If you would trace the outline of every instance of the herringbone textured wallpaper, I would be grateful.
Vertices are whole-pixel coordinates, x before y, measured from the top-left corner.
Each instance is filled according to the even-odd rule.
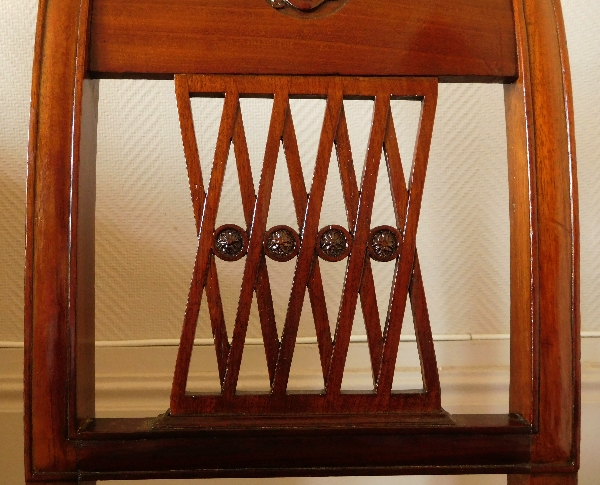
[[[97,340],[179,338],[195,253],[196,239],[172,81],[131,81],[103,80],[100,85],[97,214]],[[508,240],[508,204],[503,93],[501,85],[455,85],[441,85],[417,241],[434,334],[507,334],[509,314]],[[0,16],[0,287],[0,341],[22,341],[24,214],[28,109],[36,9],[36,0],[3,0]],[[581,204],[582,254],[582,313],[584,330],[600,330],[599,278],[600,244],[600,173],[597,163],[600,153],[600,142],[595,129],[600,118],[600,95],[596,84],[600,71],[600,39],[594,26],[600,21],[600,5],[591,0],[563,0],[573,74]],[[293,100],[292,110],[308,187],[314,163],[325,102],[317,100]],[[258,183],[271,106],[269,100],[243,99],[242,107],[256,187]],[[194,100],[193,106],[204,176],[208,180],[222,100]],[[360,176],[366,148],[372,105],[365,101],[350,101],[346,105],[356,170]],[[282,153],[279,161],[268,226],[296,222]],[[410,162],[418,113],[413,102],[394,102],[393,112],[404,162]],[[347,225],[336,162],[331,164],[320,226],[333,223]],[[243,263],[217,262],[229,325],[234,315]],[[279,321],[284,316],[294,263],[268,262]],[[228,169],[218,223],[242,223],[236,172]],[[385,171],[382,166],[376,198],[373,226],[393,222]],[[336,300],[343,277],[344,263],[322,263],[327,296]],[[374,263],[380,311],[384,316],[392,271],[391,264]],[[314,336],[310,306],[305,305],[299,336]],[[261,337],[255,308],[248,337]],[[209,325],[200,325],[197,337],[210,337]],[[359,317],[355,326],[355,335],[365,331]],[[337,303],[328,308],[331,319],[337,314]]]
[[[97,237],[97,314],[99,339],[156,338],[178,337],[195,253],[195,232],[172,81],[101,81],[98,164]],[[508,267],[508,197],[502,86],[492,85],[442,85],[420,223],[418,242],[434,333],[507,333],[508,326],[509,290]],[[299,139],[306,185],[310,186],[325,105],[324,100],[293,100],[291,109]],[[242,99],[242,108],[256,187],[259,179],[272,103],[271,99]],[[208,181],[223,100],[202,98],[192,100],[204,177]],[[346,101],[356,173],[361,175],[373,109],[372,101]],[[267,227],[285,223],[296,226],[288,174],[281,150]],[[392,106],[407,174],[410,167],[419,114],[419,102],[397,101]],[[347,223],[335,153],[330,168],[320,226]],[[234,157],[231,152],[217,224],[236,223],[244,226]],[[244,260],[234,263],[217,262],[228,324],[235,315]],[[284,318],[294,264],[269,262],[277,316]],[[394,223],[387,173],[384,165],[380,170],[372,226]],[[332,319],[337,314],[339,297],[346,262],[321,264]],[[394,263],[375,263],[376,286],[383,317],[386,309]],[[302,336],[315,335],[309,305],[302,313]],[[261,337],[256,311],[247,336]],[[200,324],[198,337],[210,337],[210,324]],[[361,324],[357,322],[355,331],[361,334]]]

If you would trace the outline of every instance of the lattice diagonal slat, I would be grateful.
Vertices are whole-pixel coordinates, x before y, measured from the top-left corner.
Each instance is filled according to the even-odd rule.
[[[205,76],[177,75],[175,81],[181,128],[199,242],[172,388],[171,413],[177,415],[212,413],[356,413],[392,411],[440,412],[439,380],[415,241],[437,97],[437,80],[426,78],[371,78],[252,76]],[[296,266],[282,336],[278,337],[266,260],[266,227],[278,155],[283,143],[300,235],[288,226],[280,226],[276,247],[281,257],[296,258]],[[389,252],[396,261],[393,289],[383,333],[380,326],[370,257],[374,257],[371,216],[381,157],[384,153],[389,176],[397,228],[389,228]],[[325,386],[322,392],[291,394],[286,391],[306,289],[310,295]],[[185,391],[202,293],[206,291],[221,383],[221,394],[192,394]],[[289,103],[289,96],[324,97],[327,101],[310,192],[306,190]],[[256,294],[271,386],[271,393],[236,393],[252,298]],[[225,94],[225,99],[208,190],[204,188],[191,112],[190,95],[216,96]],[[255,193],[239,100],[239,96],[272,96],[274,101],[259,185]],[[360,297],[365,319],[374,383],[372,393],[348,393],[340,390],[357,302]],[[392,383],[407,295],[411,300],[424,386],[418,391],[392,392]],[[344,97],[375,99],[374,115],[360,190],[354,170],[343,104]],[[409,185],[404,178],[389,101],[396,97],[421,101],[422,111]],[[214,258],[232,259],[247,255],[232,339],[228,342]],[[233,143],[246,229],[230,225],[225,230],[214,228],[229,151]],[[331,155],[335,146],[350,234],[340,226],[318,227]],[[349,258],[333,342],[331,337],[318,257],[334,260]]]

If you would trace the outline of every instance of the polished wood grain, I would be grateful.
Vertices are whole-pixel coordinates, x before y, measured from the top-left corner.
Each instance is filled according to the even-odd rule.
[[[534,333],[530,341],[533,347],[531,368],[535,377],[537,371],[536,359],[539,359],[539,402],[534,394],[531,407],[525,403],[525,410],[532,409],[537,415],[539,430],[533,437],[532,458],[534,462],[577,462],[579,406],[579,309],[577,288],[578,274],[578,228],[574,202],[577,198],[577,184],[575,176],[575,148],[572,127],[572,101],[564,40],[559,37],[557,26],[562,24],[559,2],[540,1],[518,4],[521,19],[518,24],[522,36],[529,47],[529,57],[525,59],[523,85],[526,93],[520,96],[527,123],[532,128],[534,138],[527,152],[528,164],[534,164],[535,176],[534,199],[531,203],[536,219],[534,233],[537,240],[538,278],[534,280],[539,297],[539,307],[534,307],[534,318],[539,318],[539,327],[533,326]],[[512,401],[515,408],[530,399],[531,387],[525,385],[514,390]],[[531,249],[531,242],[525,241],[519,248],[524,258]],[[522,361],[522,356],[516,356],[517,362]]]
[[[319,221],[331,155],[342,103],[342,92],[341,87],[334,80],[329,86],[323,124],[316,158],[316,162],[304,219],[302,226],[302,239],[285,320],[277,366],[277,372],[273,385],[273,392],[276,397],[285,397],[291,365],[306,288],[310,277],[312,264],[314,259],[317,234],[319,230]],[[329,387],[329,380],[325,386]]]
[[[85,82],[89,3],[76,0],[42,0],[39,7],[32,86],[28,162],[25,289],[25,472],[27,480],[51,480],[55,481],[76,479],[76,461],[75,446],[67,438],[85,418],[93,414],[93,305],[93,296],[89,290],[93,287],[93,248],[81,248],[74,261],[71,257],[72,246],[71,227],[80,237],[82,246],[93,240],[93,217],[77,223],[77,217],[72,218],[71,193],[74,175],[83,190],[94,184],[94,151],[95,96],[89,82]],[[93,190],[90,199],[81,201],[77,210],[88,217],[93,210]],[[74,362],[73,353],[88,351],[91,345],[91,357],[83,356],[76,375],[72,373]],[[91,143],[91,149],[78,150],[80,141]],[[84,104],[92,110],[83,120],[81,110]],[[74,290],[81,291],[80,300],[69,298]],[[74,317],[81,317],[82,326],[75,326]],[[92,278],[78,283],[76,277]]]
[[[256,289],[258,308],[270,382],[274,379],[277,355],[279,348],[279,343],[267,265],[265,256],[263,252],[258,268],[258,274],[256,282]],[[245,221],[248,228],[252,225],[254,207],[256,196],[243,123],[241,111],[241,107],[238,107],[238,113],[234,129],[233,142]]]
[[[71,209],[71,254],[77,255],[70,258],[70,343],[72,351],[70,355],[70,375],[74,376],[75,384],[69,386],[69,401],[75,404],[75,409],[69,416],[69,438],[75,438],[77,429],[87,420],[95,416],[95,213],[96,191],[96,163],[99,81],[88,79],[88,65],[90,6],[89,2],[83,2],[81,6],[77,45],[76,75],[74,109],[76,120],[73,127],[73,147]]]
[[[332,351],[332,340],[323,285],[318,258],[314,257],[308,284],[308,290],[315,327],[324,383],[327,378],[327,374]],[[290,116],[285,125],[282,140],[286,159],[298,227],[302,227],[308,201],[308,196],[302,168],[298,146],[292,117]]]
[[[208,436],[214,431],[220,429],[227,432],[241,435],[255,432],[259,428],[264,428],[264,433],[271,433],[278,428],[298,429],[318,434],[325,429],[333,428],[340,432],[350,432],[354,429],[369,433],[375,429],[382,433],[388,428],[402,428],[404,434],[419,434],[426,429],[433,434],[451,434],[458,430],[465,434],[530,434],[529,424],[520,416],[508,414],[454,414],[442,413],[405,413],[401,415],[388,415],[384,413],[328,415],[315,416],[298,414],[292,417],[277,415],[249,416],[239,416],[233,421],[230,416],[218,414],[209,414],[201,416],[185,416],[177,417],[167,413],[155,417],[143,418],[99,418],[89,421],[78,431],[79,439],[90,441],[101,440],[125,440],[143,437],[145,432],[153,429],[157,438],[184,436]],[[345,420],[354,424],[347,428],[341,424]]]
[[[422,107],[413,162],[408,187],[408,196],[404,201],[396,196],[398,190],[395,186],[403,182],[396,177],[399,171],[391,173],[391,186],[394,197],[397,226],[404,229],[401,258],[399,258],[394,279],[393,291],[386,325],[380,377],[378,381],[378,393],[385,395],[391,390],[403,318],[410,281],[413,271],[416,246],[416,234],[424,185],[437,101],[437,83],[430,83],[427,87],[427,91],[422,103]],[[397,145],[392,142],[392,146]]]
[[[262,0],[181,0],[174,3],[161,0],[95,0],[92,25],[91,69],[96,75],[202,73],[310,74],[456,76],[463,78],[497,80],[514,79],[518,74],[511,0],[460,0],[448,8],[447,2],[440,0],[377,2],[366,0],[351,0],[334,14],[323,18],[300,19],[283,15]]]
[[[272,3],[273,8],[279,9],[288,5],[298,10],[307,12],[316,9],[328,0],[284,0],[280,2],[276,1]]]
[[[578,345],[572,343],[578,341],[579,329],[578,303],[574,288],[578,262],[577,257],[578,238],[573,199],[577,197],[574,167],[575,147],[570,126],[573,122],[568,106],[572,104],[567,67],[562,60],[566,47],[559,37],[557,11],[561,4],[554,2],[525,2],[524,10],[530,53],[531,90],[535,136],[535,157],[538,200],[538,238],[546,244],[539,244],[540,340],[540,368],[539,433],[533,436],[532,460],[545,462],[573,460],[577,433],[577,408],[579,388],[576,371],[579,359]]]
[[[537,428],[538,422],[537,400],[539,389],[539,283],[539,269],[537,218],[537,203],[534,131],[532,112],[531,85],[529,62],[522,0],[514,0],[515,20],[517,29],[521,75],[515,83],[504,85],[506,118],[509,191],[511,298],[510,330],[511,334],[511,367],[509,409],[524,416]]]
[[[560,57],[566,126],[568,130],[566,144],[568,148],[568,169],[570,182],[569,193],[571,231],[570,256],[572,268],[570,284],[571,290],[571,335],[566,337],[571,349],[571,357],[570,368],[566,372],[571,374],[571,388],[572,392],[570,396],[573,414],[573,420],[571,424],[571,459],[578,470],[580,466],[581,424],[581,386],[582,380],[581,362],[582,352],[581,343],[580,262],[580,242],[579,197],[573,98],[570,63],[567,48],[565,25],[560,0],[554,4],[555,20],[557,31]],[[572,478],[577,481],[577,474]]]
[[[334,12],[332,1],[310,12],[279,12],[262,0],[182,0],[176,4],[159,0],[94,0],[92,9],[88,0],[41,0],[37,24],[28,159],[25,294],[25,467],[27,483],[92,483],[98,479],[305,475],[452,473],[507,473],[510,485],[574,485],[579,464],[580,408],[579,226],[572,96],[560,0],[458,0],[451,9],[441,0],[378,2],[351,0]],[[168,77],[181,72],[239,75],[178,76],[176,91],[199,245],[173,384],[172,412],[156,418],[95,419],[93,400],[95,127],[98,85],[91,77]],[[450,416],[439,408],[440,389],[415,237],[430,134],[437,81],[508,81],[505,91],[508,149],[511,240],[511,374],[509,415]],[[355,395],[338,392],[357,300],[377,314],[370,265],[366,252],[372,193],[382,151],[386,156],[398,226],[402,228],[402,252],[396,273],[397,290],[383,335],[376,317],[365,318],[376,392]],[[298,294],[288,312],[280,349],[263,247],[276,159],[283,141],[302,246],[294,285]],[[242,295],[230,347],[225,327],[211,245],[225,164],[233,140],[249,242]],[[331,339],[315,242],[323,181],[332,168],[327,157],[335,146],[353,244],[346,284],[344,317],[336,323],[336,339]],[[320,394],[287,394],[286,387],[296,337],[297,319],[293,312],[309,290],[326,390]],[[311,194],[306,193],[289,105],[289,96],[330,97]],[[223,389],[222,395],[196,397],[185,393],[186,379],[202,294],[205,289]],[[205,192],[194,138],[189,97],[201,93],[227,93],[211,179]],[[237,394],[236,389],[250,302],[256,292],[273,394]],[[275,97],[264,171],[256,193],[249,167],[238,94]],[[399,333],[398,309],[403,307],[410,296],[425,386],[419,391],[388,393]],[[420,140],[411,180],[404,181],[389,111],[389,96],[424,98]],[[352,166],[341,99],[355,96],[376,99],[376,115],[368,152],[367,169],[359,188]],[[399,79],[391,74],[433,77]]]
[[[564,473],[509,477],[509,483],[548,484],[576,483],[576,471],[579,461],[580,420],[579,267],[579,236],[577,206],[577,187],[571,87],[560,2],[515,2],[517,37],[520,48],[521,76],[515,85],[506,87],[507,123],[511,203],[511,411],[518,412],[531,419],[536,431],[532,437],[532,463],[570,463],[572,469]]]
[[[366,330],[374,385],[378,379],[383,341],[372,268],[370,258],[365,258],[360,294],[361,307]],[[353,228],[356,224],[356,215],[358,211],[358,184],[356,176],[344,108],[342,107],[335,143],[341,182],[347,216],[348,227]]]
[[[264,416],[232,418],[216,415],[177,418],[170,416],[148,419],[97,419],[82,431],[79,452],[82,475],[111,478],[143,476],[150,477],[152,471],[158,472],[153,476],[236,476],[325,475],[338,474],[340,470],[357,475],[373,474],[420,473],[435,462],[439,472],[455,472],[459,470],[483,473],[487,471],[502,472],[509,470],[525,471],[528,459],[529,427],[525,421],[516,417],[497,415],[435,415],[419,414],[400,417],[382,414],[311,417],[304,415],[293,417]],[[166,474],[162,470],[168,462],[174,471]],[[149,438],[142,444],[133,440],[135,436]],[[231,456],[237,457],[235,466],[231,467]],[[343,451],[338,454],[331,454],[332,449]]]
[[[412,273],[408,290],[415,327],[416,341],[420,359],[424,389],[426,390],[431,400],[431,408],[439,408],[441,404],[441,394],[437,364],[423,283],[417,249],[415,245]],[[392,195],[397,223],[399,227],[406,218],[405,214],[409,203],[409,197],[396,136],[396,131],[394,126],[393,117],[389,118],[385,141],[385,151],[387,159],[387,167],[391,182]],[[423,156],[422,145],[419,151],[419,157]],[[429,144],[429,139],[425,136],[425,141]]]

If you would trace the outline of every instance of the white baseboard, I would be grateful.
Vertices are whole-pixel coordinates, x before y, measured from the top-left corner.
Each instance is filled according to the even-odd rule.
[[[97,349],[96,403],[98,415],[153,415],[164,411],[168,408],[176,351],[174,347],[102,347]],[[478,412],[505,412],[508,408],[508,342],[500,340],[487,341],[455,341],[435,342],[442,389],[442,404],[448,411],[471,409]],[[22,349],[0,349],[0,412],[18,413],[22,411]],[[584,339],[582,365],[582,399],[584,403],[600,403],[600,365],[598,348],[600,343],[599,339]],[[323,384],[316,349],[312,344],[304,344],[297,350],[292,382],[294,388],[315,389]],[[246,348],[239,386],[245,389],[262,389],[266,384],[266,368],[262,347],[256,346]],[[207,389],[214,390],[218,384],[216,365],[205,365],[205,370],[199,370],[198,360],[203,364],[212,362],[212,348],[196,346],[188,387],[193,390]],[[370,370],[364,363],[368,361],[366,344],[357,343],[348,360],[349,371],[344,375],[344,386],[349,389],[369,388],[372,380]],[[410,348],[411,342],[402,343],[397,368],[397,376],[403,388],[420,388],[420,374],[415,354]]]

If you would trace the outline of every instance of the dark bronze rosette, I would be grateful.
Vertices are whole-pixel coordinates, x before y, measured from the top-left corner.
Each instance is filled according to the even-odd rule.
[[[352,239],[350,234],[344,227],[336,225],[329,225],[320,230],[317,236],[317,240],[316,249],[319,256],[323,259],[334,262],[336,261],[340,261],[349,255],[351,249]]]
[[[368,244],[369,246],[369,255],[375,260],[383,262],[392,261],[398,256],[400,249],[400,244],[402,239],[401,235],[397,229],[391,226],[383,225],[375,228],[371,231]]]
[[[300,245],[299,237],[296,231],[287,225],[280,225],[272,228],[265,234],[263,246],[264,245],[265,254],[275,261],[285,262],[290,260],[295,257],[298,253]]]
[[[232,224],[227,224],[221,226],[215,230],[213,238],[213,251],[219,258],[228,261],[234,261],[240,259],[246,254],[248,241],[247,238],[246,231],[239,226]]]

